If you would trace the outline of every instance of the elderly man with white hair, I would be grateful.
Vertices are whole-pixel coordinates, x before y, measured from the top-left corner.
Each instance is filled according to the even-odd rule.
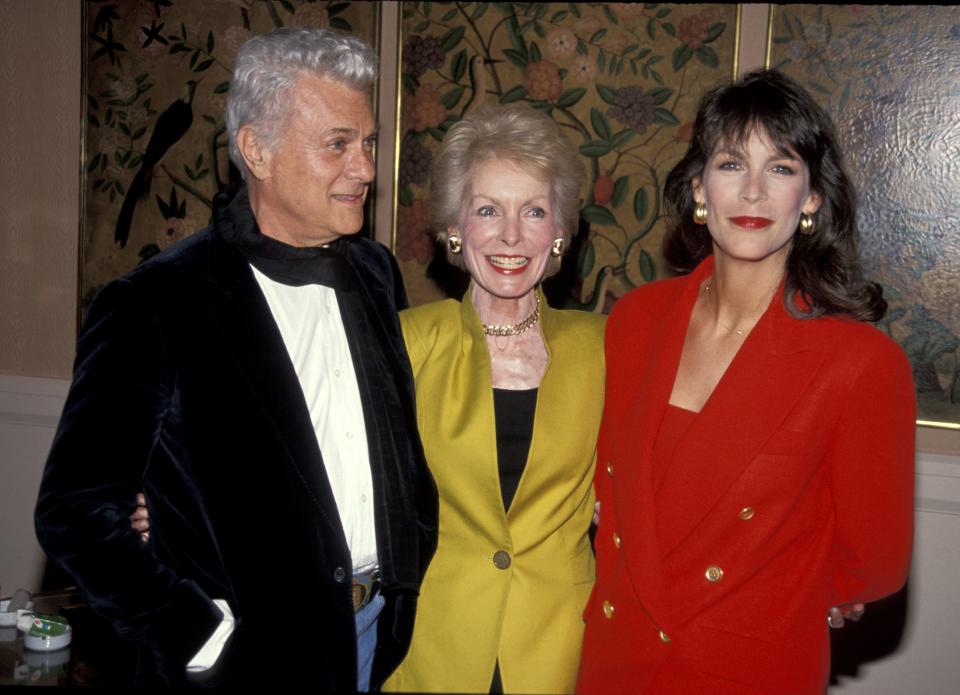
[[[43,477],[36,514],[37,533],[48,554],[72,575],[94,609],[140,647],[136,673],[141,685],[199,679],[207,683],[317,687],[321,692],[377,689],[409,647],[420,582],[436,546],[437,500],[416,430],[412,379],[397,317],[407,300],[395,261],[383,247],[357,235],[374,169],[372,157],[376,130],[368,93],[378,70],[372,49],[356,39],[317,29],[283,29],[251,39],[238,54],[227,107],[231,157],[246,181],[233,197],[218,197],[212,225],[106,286],[92,303],[79,340],[73,383]],[[129,521],[141,490],[150,510],[150,533],[145,543]]]

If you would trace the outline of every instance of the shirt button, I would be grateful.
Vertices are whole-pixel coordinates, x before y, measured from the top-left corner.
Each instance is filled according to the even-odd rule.
[[[352,440],[354,435],[353,434],[352,432],[348,432],[346,433],[346,437],[348,440]]]
[[[606,469],[608,474],[608,475],[612,476],[613,474],[614,468],[613,463],[612,461],[608,462]]]
[[[606,618],[612,619],[614,612],[614,607],[610,601],[605,600],[602,605],[602,611]]]
[[[334,580],[338,583],[342,583],[346,578],[346,574],[345,570],[341,567],[336,567],[333,572],[333,576]]]
[[[723,570],[719,567],[714,565],[707,568],[705,575],[706,578],[709,582],[714,583],[718,582],[722,579],[723,575]]]
[[[663,630],[659,630],[659,639],[664,643],[669,643],[671,640],[669,636]]]
[[[622,545],[622,540],[618,533],[615,532],[613,535],[613,539],[614,545],[619,549]]]
[[[335,368],[334,373],[336,377],[340,377],[341,373],[340,369],[336,369]]]
[[[746,521],[752,519],[755,515],[755,511],[753,507],[747,506],[742,509],[738,514],[739,519]]]
[[[493,563],[498,569],[503,570],[507,569],[511,563],[511,558],[508,552],[503,550],[499,550],[493,554]]]
[[[367,496],[364,494],[362,494],[360,500],[361,498],[361,502],[365,503],[367,500]]]

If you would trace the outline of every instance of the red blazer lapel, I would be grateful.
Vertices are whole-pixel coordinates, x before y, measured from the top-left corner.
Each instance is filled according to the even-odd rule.
[[[711,512],[718,501],[753,460],[773,434],[781,428],[799,399],[808,387],[824,358],[826,352],[811,345],[808,322],[792,317],[782,303],[782,288],[739,351],[704,407],[678,447],[657,494],[659,541],[663,559],[683,542]]]
[[[658,527],[661,523],[654,495],[651,460],[655,440],[672,390],[690,315],[700,283],[712,270],[712,257],[692,273],[663,315],[670,319],[661,326],[640,335],[642,342],[636,353],[636,373],[620,375],[627,382],[634,382],[617,392],[635,394],[632,402],[614,404],[624,415],[615,429],[619,436],[611,443],[614,465],[619,461],[630,464],[619,466],[621,481],[614,488],[618,525],[625,533],[624,547],[635,589],[642,586],[642,591],[636,592],[647,611],[658,625],[671,625],[660,560],[663,556],[658,537]]]

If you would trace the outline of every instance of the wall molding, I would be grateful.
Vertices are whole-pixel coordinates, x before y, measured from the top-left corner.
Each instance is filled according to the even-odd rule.
[[[948,514],[960,516],[960,456],[945,454],[918,452],[916,462],[916,497],[915,508],[917,512],[924,512]]]
[[[0,423],[14,425],[55,428],[59,420],[70,384],[70,380],[0,374]]]

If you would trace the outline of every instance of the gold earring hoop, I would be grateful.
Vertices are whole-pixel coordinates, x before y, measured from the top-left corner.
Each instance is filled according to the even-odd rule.
[[[449,234],[447,238],[447,248],[450,254],[455,255],[459,255],[462,250],[462,244],[460,239],[458,235],[453,234]]]
[[[813,217],[805,213],[801,213],[799,220],[799,230],[802,234],[809,235],[814,234],[815,225]]]
[[[565,248],[565,241],[561,236],[560,238],[556,238],[553,242],[551,250],[551,256],[555,258],[561,257],[563,255]]]
[[[708,215],[707,206],[703,203],[697,202],[694,209],[693,218],[695,224],[700,225],[706,224]]]

